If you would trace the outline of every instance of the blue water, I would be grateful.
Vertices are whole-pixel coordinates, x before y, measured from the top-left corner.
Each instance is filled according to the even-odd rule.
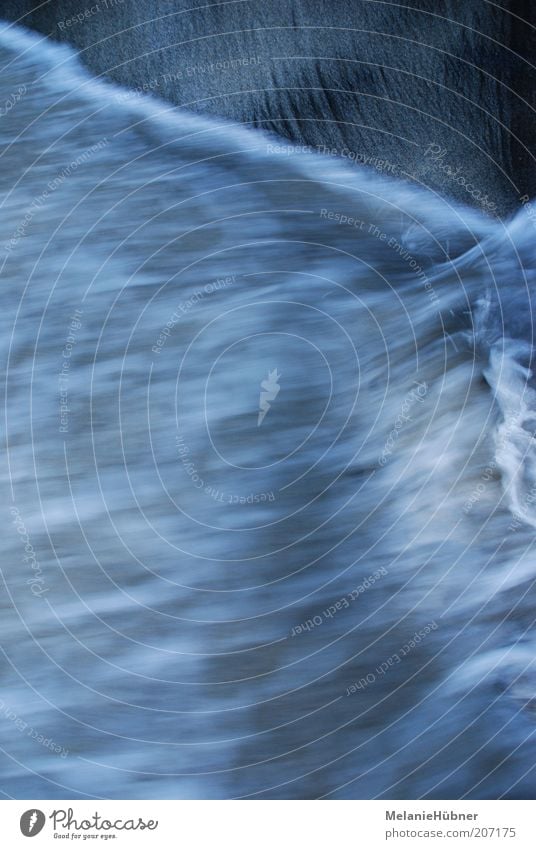
[[[510,222],[484,216],[415,186],[315,154],[272,151],[274,140],[260,133],[190,115],[150,97],[129,98],[118,87],[90,79],[69,50],[13,27],[0,29],[1,335],[7,365],[3,491],[0,735],[3,795],[7,798],[461,798],[532,797],[536,690],[533,629],[536,513],[535,392],[531,369],[535,230],[528,206]]]

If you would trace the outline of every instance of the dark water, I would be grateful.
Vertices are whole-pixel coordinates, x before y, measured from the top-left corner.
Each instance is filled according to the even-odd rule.
[[[536,404],[531,371],[535,228],[529,205],[507,222],[483,216],[428,192],[324,157],[275,148],[275,139],[179,111],[155,99],[135,97],[87,77],[68,50],[12,28],[0,31],[2,340],[7,368],[3,492],[0,745],[3,795],[18,798],[389,798],[532,797],[536,684],[534,664],[534,528],[536,524]]]

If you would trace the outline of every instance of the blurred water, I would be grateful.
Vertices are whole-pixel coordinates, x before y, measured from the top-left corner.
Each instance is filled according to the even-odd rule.
[[[0,318],[7,367],[3,491],[0,735],[3,796],[19,798],[372,798],[533,796],[535,678],[533,621],[536,496],[531,294],[534,283],[534,225],[524,208],[512,223],[488,219],[428,192],[314,155],[273,152],[273,138],[181,112],[152,98],[129,98],[121,89],[88,78],[69,49],[7,26],[0,31],[1,259],[4,305]]]

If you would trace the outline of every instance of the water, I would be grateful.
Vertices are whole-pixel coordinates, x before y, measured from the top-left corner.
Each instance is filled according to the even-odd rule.
[[[89,78],[69,50],[13,27],[0,30],[1,258],[4,304],[0,318],[7,368],[3,491],[0,743],[5,798],[457,798],[532,797],[534,754],[534,529],[536,521],[535,389],[531,371],[534,224],[525,208],[511,222],[488,218],[415,187],[322,156],[273,152],[274,139],[221,122],[203,119]]]

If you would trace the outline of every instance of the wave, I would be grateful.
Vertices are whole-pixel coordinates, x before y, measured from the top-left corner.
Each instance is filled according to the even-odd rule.
[[[72,50],[7,24],[0,29],[1,268],[5,297],[0,323],[6,362],[5,530],[2,541],[3,613],[0,636],[4,656],[0,740],[6,762],[4,794],[18,798],[493,798],[531,795],[533,668],[534,387],[532,357],[533,223],[525,207],[511,220],[487,217],[420,187],[287,145],[269,135],[186,113],[151,96],[137,97],[84,71]]]

